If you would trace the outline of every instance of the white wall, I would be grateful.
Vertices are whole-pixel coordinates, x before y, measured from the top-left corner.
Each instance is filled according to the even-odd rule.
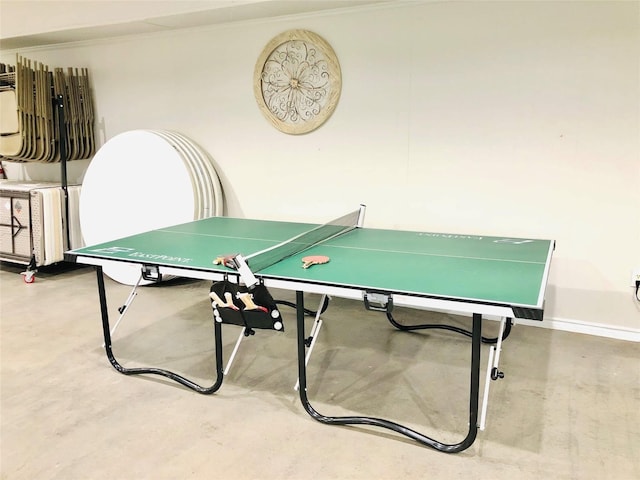
[[[640,303],[634,302],[630,285],[631,268],[640,266],[640,5],[635,2],[446,2],[359,9],[341,13],[283,18],[21,51],[22,56],[54,66],[90,67],[101,140],[135,128],[177,129],[201,144],[215,159],[224,182],[230,215],[262,218],[323,221],[362,203],[367,203],[367,226],[549,238],[557,240],[546,310],[546,319],[597,324],[637,336],[640,332]],[[291,28],[306,28],[323,36],[334,47],[343,71],[343,90],[337,110],[323,127],[302,137],[278,133],[261,115],[252,93],[253,69],[263,47],[274,35]],[[57,167],[49,173],[30,165],[25,176],[57,175]],[[2,52],[2,62],[13,63],[15,52]],[[82,164],[71,176],[82,176]]]

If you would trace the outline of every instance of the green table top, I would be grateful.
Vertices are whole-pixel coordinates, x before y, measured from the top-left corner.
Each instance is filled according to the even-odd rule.
[[[542,309],[548,273],[554,242],[550,240],[525,239],[364,228],[359,228],[296,254],[258,272],[254,272],[257,276],[308,283],[449,299],[458,299]],[[218,272],[229,271],[226,267],[212,264],[215,258],[223,255],[240,253],[244,257],[287,240],[316,226],[312,224],[241,219],[225,217],[214,217],[148,232],[68,252],[67,258],[83,264],[82,257],[175,267],[185,270],[185,278],[189,270]],[[330,256],[329,263],[302,269],[302,257],[315,254]]]

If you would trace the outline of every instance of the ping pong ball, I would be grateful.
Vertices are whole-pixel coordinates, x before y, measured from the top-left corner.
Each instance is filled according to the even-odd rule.
[[[281,330],[283,325],[281,324],[283,323],[279,322],[280,321],[274,323],[274,329],[279,330]]]
[[[273,310],[271,313],[272,318],[276,319],[276,317],[277,319],[280,315],[278,310]]]

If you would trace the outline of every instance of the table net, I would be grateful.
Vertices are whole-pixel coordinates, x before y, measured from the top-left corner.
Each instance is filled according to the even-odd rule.
[[[249,255],[244,258],[252,271],[257,272],[277,263],[281,260],[301,252],[313,246],[345,233],[357,227],[360,210],[356,210],[322,225],[316,227],[267,249]]]

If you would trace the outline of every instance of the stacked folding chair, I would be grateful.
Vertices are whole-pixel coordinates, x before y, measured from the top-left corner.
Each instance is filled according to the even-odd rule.
[[[94,121],[93,105],[87,69],[67,68],[65,72],[61,67],[50,70],[48,66],[18,56],[15,66],[0,64],[0,160],[18,162],[43,162],[48,163],[61,161],[61,143],[64,142],[66,160],[86,159],[91,157],[95,150],[93,125]],[[61,132],[59,116],[61,108],[55,107],[64,107],[64,123]]]

